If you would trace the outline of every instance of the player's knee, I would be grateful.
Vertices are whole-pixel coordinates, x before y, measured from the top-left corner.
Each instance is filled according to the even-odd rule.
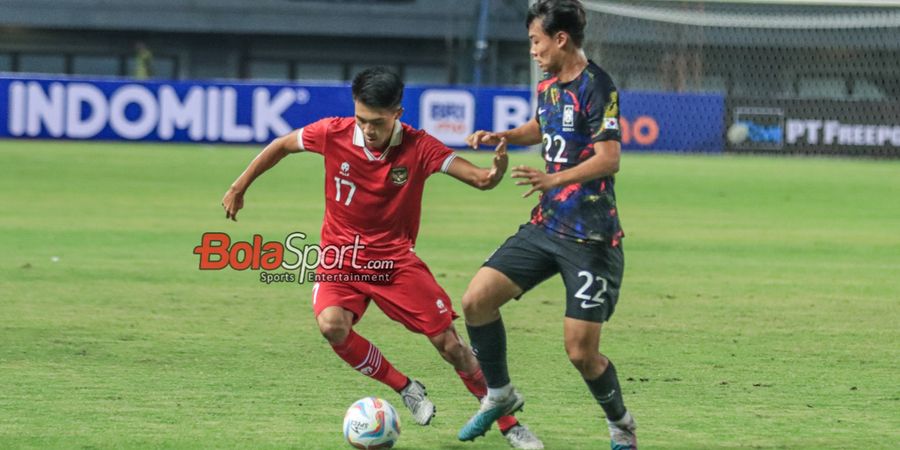
[[[462,298],[463,309],[467,323],[479,325],[500,318],[499,310],[506,302],[522,293],[521,289],[512,282],[509,278],[493,269],[482,268],[473,279]]]
[[[484,289],[478,286],[470,286],[465,292],[461,300],[464,313],[467,317],[481,314],[485,309],[486,300],[487,300]]]
[[[571,350],[566,353],[568,353],[568,357],[571,363],[579,372],[583,372],[588,360],[587,354],[576,350]]]
[[[458,336],[451,328],[440,334],[428,338],[444,359],[450,362],[454,362],[457,358],[457,356],[461,349],[462,345]]]
[[[607,361],[598,351],[594,351],[577,348],[566,348],[569,357],[569,361],[583,376],[591,378],[600,374],[606,369]]]
[[[319,323],[319,328],[322,335],[332,345],[339,345],[345,341],[350,332],[350,328],[349,324],[346,324],[341,321],[323,321]]]
[[[579,348],[571,348],[567,350],[568,357],[571,363],[577,370],[583,374],[590,373],[596,371],[596,367],[600,362],[601,357],[597,351],[589,351]]]
[[[463,342],[459,338],[454,332],[431,338],[432,342],[443,359],[449,363],[458,371],[471,372],[473,368],[477,368],[477,362],[470,348]]]

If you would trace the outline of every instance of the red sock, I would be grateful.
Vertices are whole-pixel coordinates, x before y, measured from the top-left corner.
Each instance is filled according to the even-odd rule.
[[[469,374],[459,371],[457,373],[468,390],[479,399],[483,398],[487,393],[487,389],[486,382],[481,369],[479,368],[476,372]]]
[[[479,368],[477,371],[471,374],[466,374],[460,371],[457,372],[467,389],[480,400],[482,398],[487,394],[487,385],[481,369]],[[504,433],[514,426],[518,424],[518,422],[516,418],[512,416],[502,416],[497,421],[500,430]]]
[[[334,352],[356,370],[387,385],[396,391],[402,390],[408,382],[408,378],[393,367],[389,361],[384,358],[379,349],[364,338],[351,330],[348,336],[342,344],[332,345]]]

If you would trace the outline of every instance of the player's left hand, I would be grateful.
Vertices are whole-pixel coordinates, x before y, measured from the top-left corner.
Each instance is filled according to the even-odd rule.
[[[523,180],[516,183],[518,185],[532,185],[531,189],[524,194],[522,198],[526,198],[537,191],[545,192],[550,189],[556,187],[555,177],[540,170],[527,166],[516,166],[512,172],[512,178],[518,178]]]

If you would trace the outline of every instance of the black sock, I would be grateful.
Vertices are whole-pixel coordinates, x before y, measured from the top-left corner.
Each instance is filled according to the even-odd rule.
[[[619,383],[614,365],[609,361],[607,368],[596,380],[585,380],[591,392],[604,411],[607,417],[611,421],[616,421],[624,417],[626,411]]]
[[[480,326],[466,325],[474,354],[479,362],[487,384],[488,388],[500,388],[510,383],[507,366],[506,355],[506,338],[505,329],[501,318],[491,323]]]

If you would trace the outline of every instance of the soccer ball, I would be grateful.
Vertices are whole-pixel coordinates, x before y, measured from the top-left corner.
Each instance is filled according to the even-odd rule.
[[[749,128],[747,124],[742,122],[736,122],[728,129],[727,134],[727,138],[730,143],[734,145],[738,145],[744,143],[749,136]]]
[[[343,421],[343,435],[351,446],[361,449],[373,449],[392,448],[396,443],[400,434],[400,426],[398,414],[392,405],[383,399],[372,397],[366,397],[353,403],[347,411]]]

